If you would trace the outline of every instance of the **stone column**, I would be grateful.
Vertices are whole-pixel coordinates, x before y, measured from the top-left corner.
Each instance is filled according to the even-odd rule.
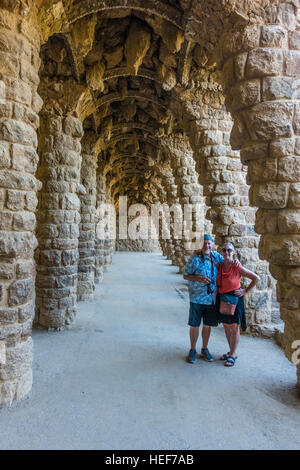
[[[0,317],[0,406],[7,405],[26,396],[31,389],[32,383],[32,370],[33,348],[31,333],[34,305],[34,289],[35,267],[33,255],[37,242],[34,232],[36,221],[34,212],[37,204],[36,191],[41,188],[41,183],[34,177],[38,161],[36,130],[39,124],[38,115],[42,102],[37,93],[39,60],[39,40],[36,30],[26,17],[0,8],[0,173]]]
[[[300,284],[299,280],[300,264],[300,176],[299,172],[300,154],[299,81],[300,67],[300,37],[293,5],[281,4],[278,8],[277,24],[263,25],[250,25],[222,36],[220,43],[219,65],[222,69],[222,77],[228,108],[234,117],[234,124],[231,136],[231,143],[234,149],[241,149],[241,161],[248,165],[248,182],[251,186],[250,201],[252,205],[257,207],[255,230],[262,235],[259,246],[260,257],[269,261],[271,274],[277,279],[277,298],[281,305],[281,316],[285,323],[284,341],[287,358],[292,359],[294,341],[300,339]],[[298,384],[300,387],[300,365],[298,365]]]
[[[80,196],[81,209],[80,207],[81,221],[79,228],[79,251],[78,274],[77,300],[86,300],[93,299],[95,287],[95,217],[96,195],[96,180],[97,156],[91,153],[82,153],[81,176],[81,184],[86,188],[86,194]]]
[[[80,201],[77,195],[82,189],[80,184],[81,150],[80,140],[83,134],[81,122],[77,118],[70,116],[61,116],[54,113],[42,112],[41,118],[39,150],[40,156],[40,166],[38,170],[38,177],[44,184],[39,196],[38,225],[37,231],[39,246],[36,253],[37,267],[36,292],[36,317],[35,322],[38,327],[61,329],[68,327],[73,323],[76,313],[78,250],[78,243],[80,215]]]
[[[95,282],[98,283],[102,282],[103,278],[103,274],[105,261],[104,256],[105,254],[104,239],[99,239],[96,232],[95,239]],[[98,209],[101,204],[105,202],[106,181],[105,176],[103,173],[103,166],[98,165],[96,172],[96,208]],[[100,219],[97,215],[97,223]]]
[[[200,249],[201,240],[204,228],[204,218],[198,216],[198,222],[196,219],[196,214],[197,206],[202,212],[204,204],[202,189],[198,182],[198,175],[195,169],[195,163],[192,150],[186,138],[182,136],[175,138],[173,137],[172,142],[168,142],[167,147],[169,150],[169,155],[172,162],[173,171],[179,199],[184,215],[184,206],[189,205],[192,209],[192,221],[190,229],[199,235],[198,246],[196,249]],[[183,272],[188,258],[195,249],[191,244],[192,240],[189,234],[183,232],[183,238],[180,240],[174,240],[174,247],[176,254],[176,262],[179,267],[179,273]]]
[[[232,150],[229,144],[232,120],[229,114],[223,109],[215,109],[209,106],[207,115],[201,120],[197,121],[197,133],[202,130],[195,154],[199,176],[199,180],[203,187],[208,207],[207,218],[212,221],[216,244],[220,247],[228,240],[235,246],[238,258],[243,265],[260,276],[260,281],[256,288],[245,297],[245,305],[249,331],[271,336],[275,329],[270,326],[272,319],[272,290],[275,286],[273,278],[269,275],[268,263],[259,259],[258,251],[259,237],[254,229],[255,217],[255,208],[249,207],[248,186],[246,182],[246,168],[241,164],[239,152]]]

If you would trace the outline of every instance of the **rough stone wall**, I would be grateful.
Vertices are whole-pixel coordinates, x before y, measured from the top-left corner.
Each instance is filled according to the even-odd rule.
[[[36,192],[42,186],[35,176],[38,159],[36,131],[39,125],[38,115],[42,102],[37,93],[39,60],[39,40],[34,27],[25,17],[2,9],[0,4],[0,210],[0,345],[1,349],[0,370],[0,405],[10,405],[13,400],[21,399],[30,391],[32,384],[32,370],[33,348],[31,334],[34,306],[34,289],[35,267],[33,255],[37,242],[34,232],[36,222],[35,213],[37,203]]]
[[[234,118],[234,125],[231,135],[231,145],[236,149],[241,149],[242,162],[248,164],[248,182],[251,186],[250,197],[251,204],[257,207],[255,230],[262,235],[259,246],[259,256],[270,262],[270,271],[277,281],[277,297],[281,305],[281,316],[285,323],[285,350],[288,358],[291,359],[293,341],[300,337],[299,307],[300,299],[299,278],[298,274],[300,261],[299,208],[299,170],[298,144],[300,128],[298,124],[299,106],[299,94],[297,90],[299,83],[299,54],[300,47],[298,22],[293,8],[284,3],[279,10],[277,20],[279,24],[261,25],[251,25],[223,36],[220,41],[219,64],[222,69],[222,80],[227,99],[227,105]],[[298,385],[300,377],[300,369],[298,365]]]

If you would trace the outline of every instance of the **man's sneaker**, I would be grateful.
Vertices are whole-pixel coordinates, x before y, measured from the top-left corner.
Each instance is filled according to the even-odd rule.
[[[194,364],[196,361],[196,357],[197,353],[195,349],[190,349],[189,354],[187,358],[187,361],[190,363]]]
[[[202,347],[200,356],[205,360],[209,362],[215,361],[214,360],[208,349],[209,348],[203,348]]]

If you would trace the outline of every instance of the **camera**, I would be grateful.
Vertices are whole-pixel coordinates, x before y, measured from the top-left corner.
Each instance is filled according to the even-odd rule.
[[[211,282],[211,284],[210,282],[207,286],[207,293],[209,294],[213,294],[215,290],[215,284]]]

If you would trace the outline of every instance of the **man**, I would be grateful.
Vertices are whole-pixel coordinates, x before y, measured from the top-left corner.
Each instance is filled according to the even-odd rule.
[[[218,314],[216,304],[216,281],[219,264],[225,260],[218,252],[213,251],[214,241],[212,237],[206,233],[201,251],[192,255],[189,259],[185,268],[184,275],[184,279],[189,281],[188,284],[190,300],[189,322],[190,330],[190,338],[191,348],[187,360],[192,364],[196,362],[196,345],[199,335],[199,327],[201,323],[201,318],[203,318],[201,357],[210,362],[214,360],[208,349],[208,344],[211,331],[211,326],[218,326]]]

